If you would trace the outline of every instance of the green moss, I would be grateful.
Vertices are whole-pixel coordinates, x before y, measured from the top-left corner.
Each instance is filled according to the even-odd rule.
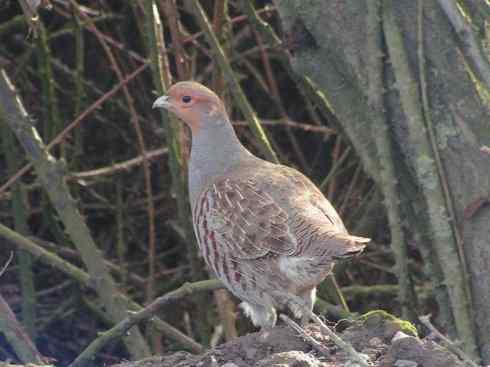
[[[388,323],[395,324],[399,330],[406,334],[411,335],[417,337],[418,333],[416,328],[411,322],[404,320],[398,318],[383,310],[374,310],[364,314],[360,316],[357,320],[364,323],[368,326],[383,323]]]

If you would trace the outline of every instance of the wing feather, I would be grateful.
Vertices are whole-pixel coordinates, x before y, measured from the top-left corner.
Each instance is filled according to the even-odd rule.
[[[209,230],[214,231],[217,239],[224,247],[222,250],[226,251],[236,258],[243,259],[255,259],[271,253],[286,255],[292,254],[297,246],[295,239],[290,233],[287,213],[279,206],[275,202],[271,196],[256,186],[249,180],[234,180],[226,178],[217,181],[208,189],[202,193],[209,204],[209,209],[202,212],[202,220],[206,220]]]
[[[307,190],[292,190],[291,195],[295,195],[302,200],[301,204],[297,204],[293,213],[288,214],[263,187],[250,178],[221,178],[201,193],[198,202],[205,202],[208,210],[199,210],[202,216],[201,221],[205,221],[209,230],[213,232],[216,240],[220,245],[221,249],[237,260],[256,259],[272,254],[291,256],[304,255],[328,259],[351,256],[364,248],[369,239],[348,234],[335,210],[322,195],[304,176],[297,174],[292,176],[287,172],[286,178]]]

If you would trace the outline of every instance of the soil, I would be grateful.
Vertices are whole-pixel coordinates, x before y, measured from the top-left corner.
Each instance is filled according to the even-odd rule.
[[[134,362],[125,362],[112,367],[338,367],[353,367],[357,366],[346,353],[337,347],[328,337],[321,334],[318,326],[311,324],[304,329],[328,350],[328,354],[322,354],[313,349],[298,333],[286,326],[278,326],[270,331],[249,334],[218,346],[200,355],[195,355],[185,352],[179,352]],[[414,327],[383,312],[372,312],[356,321],[337,324],[337,330],[343,326],[343,331],[338,333],[344,341],[351,343],[354,348],[368,357],[372,366],[381,367],[463,367],[464,363],[458,360],[452,353],[429,338],[419,338]]]

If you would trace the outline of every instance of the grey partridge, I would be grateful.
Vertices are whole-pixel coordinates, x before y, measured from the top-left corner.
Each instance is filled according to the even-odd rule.
[[[369,239],[350,235],[346,230],[336,210],[311,181],[297,170],[263,160],[253,155],[241,144],[234,131],[222,102],[216,94],[201,84],[190,81],[175,83],[165,96],[161,96],[154,102],[153,107],[165,108],[182,120],[191,128],[192,144],[189,166],[189,190],[194,229],[201,252],[207,265],[232,293],[242,300],[241,307],[257,327],[268,328],[273,327],[277,319],[276,309],[289,308],[297,318],[304,317],[303,307],[312,310],[316,295],[316,287],[331,272],[336,259],[349,257],[362,251]],[[303,306],[290,301],[292,296],[303,301]]]

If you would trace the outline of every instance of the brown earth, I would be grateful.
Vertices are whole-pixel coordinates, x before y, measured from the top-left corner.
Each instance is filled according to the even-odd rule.
[[[259,332],[246,335],[211,349],[201,355],[195,355],[185,352],[179,352],[134,362],[127,362],[115,365],[112,367],[337,367],[353,367],[358,366],[326,336],[320,334],[318,326],[312,324],[306,327],[306,332],[326,347],[330,354],[323,355],[316,351],[294,331],[286,326],[278,326],[266,333]],[[342,326],[346,329],[339,333],[343,340],[351,343],[356,350],[368,356],[373,367],[457,367],[466,365],[446,349],[429,338],[421,339],[414,335],[415,329],[412,325],[380,312],[373,312],[345,327],[346,321],[336,325],[338,330]]]

